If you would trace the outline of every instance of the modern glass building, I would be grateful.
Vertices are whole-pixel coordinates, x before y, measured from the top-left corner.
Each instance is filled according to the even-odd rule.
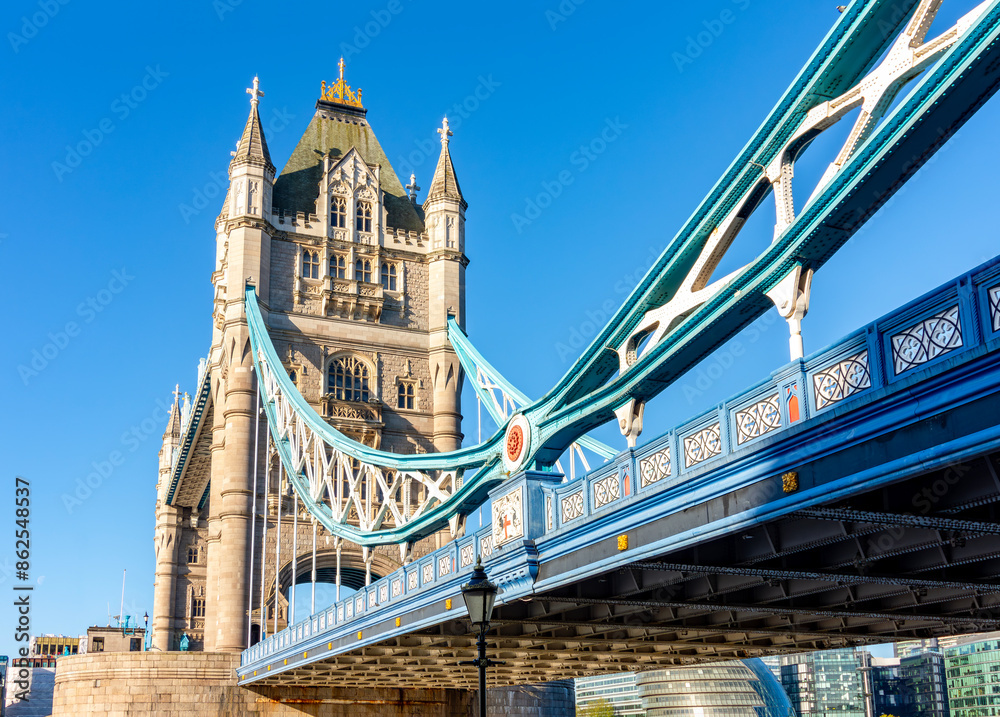
[[[940,651],[929,649],[924,652],[914,652],[900,659],[900,674],[905,685],[902,717],[950,717],[944,657]]]
[[[1000,715],[1000,631],[960,639],[954,646],[946,648],[944,656],[951,717],[992,717]]]
[[[641,673],[637,681],[641,703],[647,717],[794,717],[792,706],[780,685],[768,667],[758,659],[713,663]]]
[[[589,704],[602,699],[609,703],[614,710],[615,717],[640,717],[645,714],[642,709],[640,702],[635,673],[607,674],[575,679],[576,703],[578,710]]]
[[[781,660],[781,682],[798,717],[865,717],[865,699],[860,671],[861,664],[859,654],[854,649],[849,648],[783,656]]]
[[[905,711],[908,690],[901,674],[900,658],[884,658],[874,657],[862,650],[859,654],[862,663],[861,674],[868,715],[875,717],[882,715],[892,715],[896,717],[913,717]]]

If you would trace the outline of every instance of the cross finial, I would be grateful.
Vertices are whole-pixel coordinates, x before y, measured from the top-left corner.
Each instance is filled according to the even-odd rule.
[[[441,135],[441,142],[443,146],[447,146],[449,141],[447,137],[453,136],[454,133],[449,129],[449,123],[447,117],[444,117],[442,127],[436,131]]]
[[[414,203],[416,200],[416,193],[421,189],[416,183],[415,178],[415,174],[411,173],[410,182],[405,188],[408,190],[409,197]]]
[[[344,80],[344,72],[345,64],[343,58],[344,57],[341,57],[338,64],[340,75],[340,80]]]
[[[175,389],[173,393],[175,400],[175,404],[178,403],[179,399],[180,392],[179,389],[179,384],[175,384]]]
[[[259,79],[256,75],[253,80],[253,84],[252,88],[247,88],[246,92],[251,95],[251,103],[252,107],[256,107],[260,98],[266,94],[259,89]]]

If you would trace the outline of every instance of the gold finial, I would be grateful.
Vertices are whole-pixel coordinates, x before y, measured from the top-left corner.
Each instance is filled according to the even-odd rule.
[[[246,92],[251,95],[251,106],[256,107],[259,101],[259,97],[263,97],[265,93],[259,89],[259,78],[255,75],[252,88],[247,88]]]
[[[337,82],[333,84],[328,88],[324,80],[321,84],[321,100],[329,102],[338,103],[360,108],[363,108],[361,98],[362,92],[359,88],[356,93],[347,84],[344,79],[344,72],[345,64],[342,57],[338,63],[339,71],[339,78]]]

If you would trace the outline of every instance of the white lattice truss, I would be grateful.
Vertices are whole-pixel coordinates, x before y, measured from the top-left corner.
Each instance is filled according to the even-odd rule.
[[[743,267],[709,284],[711,275],[766,192],[773,189],[776,207],[775,239],[795,220],[792,186],[795,159],[816,136],[836,124],[850,112],[860,107],[860,113],[845,143],[816,186],[810,199],[834,176],[871,134],[903,87],[926,69],[975,24],[990,2],[983,2],[961,18],[956,24],[934,39],[926,42],[924,38],[943,0],[922,0],[912,18],[878,65],[856,85],[838,97],[818,104],[807,113],[801,125],[767,167],[759,165],[762,171],[760,182],[750,188],[723,221],[713,229],[694,264],[671,299],[662,305],[647,312],[617,349],[620,374],[624,375],[635,362],[651,349],[685,317],[713,297],[733,278],[748,267]]]
[[[419,518],[435,506],[447,501],[461,485],[462,469],[430,471],[399,470],[360,461],[335,447],[328,445],[311,429],[286,398],[273,370],[263,352],[258,352],[261,385],[267,400],[273,401],[273,411],[277,425],[271,427],[275,441],[286,441],[290,460],[286,468],[306,477],[310,499],[328,507],[335,522],[352,525],[366,532],[401,526]],[[456,515],[451,522],[452,533],[456,532],[458,519]]]
[[[477,397],[482,400],[480,396],[484,393],[489,396],[492,409],[488,411],[499,426],[503,426],[509,418],[526,402],[508,392],[499,380],[482,367],[476,364],[476,379],[477,385],[481,390],[477,392]],[[585,471],[589,472],[591,468],[582,447],[579,442],[574,442],[569,446],[570,460],[570,479],[576,478],[575,460],[579,459]],[[564,472],[560,460],[555,465],[560,473]]]

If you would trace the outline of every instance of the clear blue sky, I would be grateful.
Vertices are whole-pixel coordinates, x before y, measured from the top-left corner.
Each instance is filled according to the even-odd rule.
[[[436,159],[436,129],[447,112],[454,128],[453,157],[467,200],[468,330],[481,351],[529,395],[541,395],[566,370],[609,302],[616,306],[729,164],[838,16],[833,1],[713,0],[696,3],[612,3],[600,0],[503,4],[387,2],[265,4],[251,0],[196,0],[182,5],[64,0],[10,0],[0,11],[1,160],[6,212],[0,220],[0,290],[6,317],[0,370],[5,408],[0,414],[0,531],[0,592],[12,585],[14,475],[32,482],[32,575],[35,579],[34,632],[77,634],[117,612],[123,568],[128,570],[127,613],[152,611],[155,458],[174,384],[191,391],[198,361],[209,349],[215,217],[221,203],[219,181],[248,113],[247,87],[256,73],[266,94],[261,106],[272,157],[280,169],[310,119],[321,81],[335,79],[339,55],[347,55],[347,80],[363,90],[372,126],[404,183],[411,169],[426,188]],[[994,100],[817,275],[804,333],[807,353],[817,349],[997,253],[995,174],[1000,103]],[[721,379],[696,395],[678,385],[646,409],[647,439],[740,390],[787,361],[787,333],[776,321]],[[774,203],[767,201],[737,242],[732,263],[758,254],[770,239]],[[796,179],[817,179],[838,144],[835,137],[815,142],[797,168]],[[66,505],[79,481],[117,451],[123,456],[89,498]],[[526,208],[566,171],[571,178],[538,216]],[[614,140],[586,163],[576,152],[609,127]],[[958,0],[941,13],[932,34],[974,3]],[[0,654],[12,651],[11,629],[0,630]],[[0,625],[13,625],[10,600],[3,598]],[[467,436],[475,436],[474,402],[467,402]],[[611,430],[599,436],[623,446]]]

